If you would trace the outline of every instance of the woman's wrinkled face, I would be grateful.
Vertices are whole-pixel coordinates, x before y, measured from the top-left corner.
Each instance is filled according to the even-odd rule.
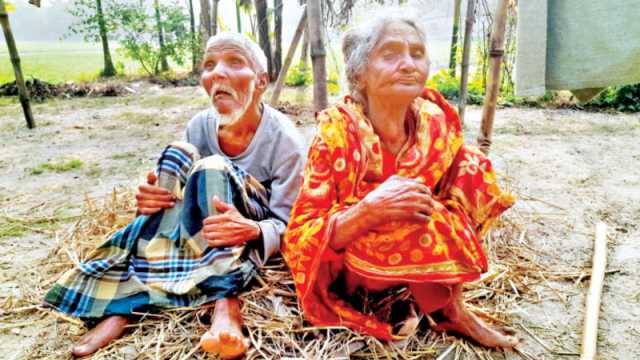
[[[211,100],[213,105],[221,115],[236,114],[242,115],[253,101],[254,94],[256,87],[256,82],[260,81],[250,61],[237,46],[229,45],[219,45],[208,49],[203,62],[203,70],[201,76],[201,82]]]
[[[359,80],[364,89],[364,93],[367,98],[376,97],[391,99],[404,98],[413,99],[421,94],[428,76],[429,68],[425,45],[414,28],[404,23],[390,23],[384,30],[381,38],[371,51],[366,69]]]

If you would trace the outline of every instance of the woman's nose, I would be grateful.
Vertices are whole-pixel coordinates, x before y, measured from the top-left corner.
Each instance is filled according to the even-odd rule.
[[[413,58],[409,52],[404,52],[400,59],[400,68],[399,68],[401,72],[410,73],[414,72],[416,69],[415,59]]]

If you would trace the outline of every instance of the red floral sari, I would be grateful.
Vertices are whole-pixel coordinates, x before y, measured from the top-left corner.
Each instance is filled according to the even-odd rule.
[[[392,339],[391,325],[359,312],[328,289],[345,267],[364,278],[408,282],[435,282],[443,284],[454,284],[476,279],[489,267],[480,241],[495,218],[512,205],[515,198],[499,189],[489,160],[479,151],[464,145],[458,114],[437,91],[425,89],[422,96],[412,103],[406,122],[411,138],[395,158],[384,150],[368,119],[364,116],[361,106],[347,97],[343,102],[317,114],[318,130],[309,152],[302,189],[293,208],[283,246],[283,254],[292,272],[299,300],[306,318],[317,326],[346,326],[382,339]],[[428,223],[404,222],[390,222],[352,241],[345,251],[336,252],[328,246],[332,238],[336,219],[339,214],[358,202],[393,174],[414,179],[430,187],[437,203]]]

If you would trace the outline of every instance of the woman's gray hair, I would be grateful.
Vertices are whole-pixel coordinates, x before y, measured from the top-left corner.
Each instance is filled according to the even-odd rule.
[[[252,64],[255,71],[259,74],[267,72],[267,59],[262,49],[253,41],[244,35],[232,32],[221,32],[209,38],[206,45],[205,54],[210,48],[222,45],[232,45],[238,47],[244,53]]]
[[[342,48],[345,64],[345,71],[351,97],[356,101],[364,104],[366,101],[359,79],[366,69],[371,52],[382,37],[387,26],[396,23],[402,23],[411,26],[426,46],[427,39],[425,30],[423,29],[418,20],[412,17],[398,13],[392,13],[378,16],[371,21],[350,30],[344,36],[342,42]]]

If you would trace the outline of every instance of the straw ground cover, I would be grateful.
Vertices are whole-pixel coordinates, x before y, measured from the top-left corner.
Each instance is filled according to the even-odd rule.
[[[302,320],[287,269],[277,259],[271,262],[242,297],[247,333],[253,344],[247,358],[364,358],[397,359],[436,358],[446,353],[446,359],[573,359],[579,351],[581,312],[589,276],[593,223],[601,218],[610,225],[610,264],[605,287],[599,344],[603,358],[637,358],[640,354],[639,288],[638,284],[640,248],[632,239],[637,238],[640,218],[639,168],[629,165],[640,159],[638,116],[599,114],[560,110],[505,109],[498,112],[493,160],[503,178],[502,183],[521,198],[485,240],[492,268],[480,281],[467,285],[466,299],[475,312],[495,325],[513,327],[525,340],[516,351],[491,351],[458,338],[431,332],[425,318],[417,334],[403,342],[389,345],[339,328],[318,329]],[[50,120],[50,124],[32,131],[25,130],[17,113],[16,105],[8,105],[0,110],[0,140],[7,147],[0,157],[0,325],[0,352],[12,359],[70,359],[69,348],[86,330],[80,321],[41,308],[42,296],[63,271],[85,257],[89,250],[133,217],[133,191],[141,176],[150,169],[163,145],[179,136],[187,119],[205,106],[198,88],[161,89],[147,84],[137,84],[137,94],[125,98],[64,100],[39,108],[39,115]],[[142,321],[131,325],[126,336],[92,356],[97,359],[145,358],[162,359],[208,358],[197,346],[199,336],[208,328],[211,307],[176,310],[144,315]],[[30,168],[68,158],[79,158],[85,165],[68,171],[33,174]],[[312,133],[310,111],[301,111],[293,118],[308,137]],[[477,132],[479,109],[471,108],[466,140],[471,141]],[[295,89],[284,97],[293,102],[298,95]]]

